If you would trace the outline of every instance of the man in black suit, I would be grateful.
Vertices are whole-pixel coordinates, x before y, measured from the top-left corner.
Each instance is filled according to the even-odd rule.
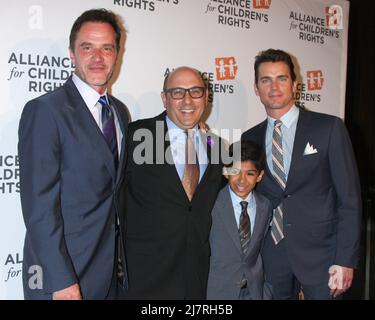
[[[288,54],[280,50],[269,49],[260,53],[255,60],[255,80],[254,89],[264,105],[268,116],[266,120],[244,133],[241,140],[252,140],[264,146],[267,158],[265,174],[257,189],[272,201],[274,210],[273,219],[262,251],[266,279],[272,286],[274,299],[296,299],[301,286],[306,299],[331,299],[346,291],[351,285],[353,277],[353,269],[357,266],[359,253],[361,203],[359,178],[350,140],[342,120],[334,116],[303,110],[296,107],[293,96],[296,89],[296,77],[292,60]]]
[[[170,73],[165,80],[161,95],[166,111],[155,117],[134,122],[129,125],[128,156],[125,192],[123,197],[125,209],[125,241],[129,282],[128,299],[205,299],[209,265],[209,233],[211,225],[211,211],[218,192],[223,182],[221,172],[222,168],[218,155],[220,140],[199,130],[198,125],[207,103],[208,91],[204,80],[197,70],[187,67],[179,67]],[[193,158],[185,156],[188,149]],[[189,147],[193,146],[192,153]]]
[[[76,71],[61,88],[28,102],[24,108],[19,125],[19,142],[18,146],[20,162],[21,201],[26,230],[23,264],[23,277],[24,295],[26,299],[116,299],[116,291],[126,285],[126,274],[117,282],[118,258],[124,257],[118,226],[117,190],[122,179],[125,160],[125,141],[128,120],[126,106],[107,92],[108,82],[111,78],[120,48],[121,28],[117,16],[111,12],[103,9],[86,11],[75,21],[70,34],[70,54]]]

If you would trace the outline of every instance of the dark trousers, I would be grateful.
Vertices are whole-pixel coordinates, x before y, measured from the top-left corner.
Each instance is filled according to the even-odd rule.
[[[299,297],[299,293],[302,288],[305,300],[332,300],[333,298],[330,294],[330,290],[328,286],[328,279],[329,277],[327,269],[327,279],[322,279],[322,283],[315,285],[306,285],[298,280],[293,271],[289,261],[285,246],[285,240],[281,240],[276,246],[269,231],[267,234],[262,252],[266,281],[271,285],[273,297],[276,300],[297,300]],[[309,254],[307,251],[305,254]]]
[[[106,300],[123,300],[124,298],[126,289],[124,287],[124,280],[123,278],[119,278],[119,263],[123,263],[119,261],[119,257],[120,253],[119,246],[121,245],[119,231],[118,226],[116,229],[116,240],[114,260],[114,264],[111,283],[108,293],[106,297]]]

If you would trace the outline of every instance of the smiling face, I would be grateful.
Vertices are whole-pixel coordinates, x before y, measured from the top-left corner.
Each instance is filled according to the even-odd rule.
[[[70,56],[75,66],[75,74],[100,94],[104,93],[105,90],[112,75],[117,58],[118,53],[116,47],[116,39],[115,32],[111,25],[107,23],[97,22],[87,22],[83,24],[78,32],[74,45],[74,50],[70,49]]]
[[[235,194],[245,200],[249,194],[255,187],[258,182],[260,182],[263,176],[264,170],[258,171],[252,161],[244,161],[240,162],[236,160],[230,168],[225,168],[226,172],[225,176],[228,180],[230,187]]]
[[[292,81],[289,68],[287,64],[283,62],[264,62],[259,65],[259,74],[257,83],[254,85],[255,93],[259,96],[261,101],[265,107],[267,114],[273,118],[278,119],[288,111],[294,105],[294,99],[293,95],[296,89],[297,81]]]
[[[168,116],[176,125],[182,129],[191,129],[199,122],[207,103],[208,97],[207,90],[206,88],[203,96],[199,98],[192,98],[189,92],[185,92],[185,95],[183,99],[173,99],[170,92],[162,92],[161,96]],[[172,72],[166,82],[165,89],[178,88],[189,89],[195,87],[205,87],[205,85],[197,70],[186,67],[180,67]]]

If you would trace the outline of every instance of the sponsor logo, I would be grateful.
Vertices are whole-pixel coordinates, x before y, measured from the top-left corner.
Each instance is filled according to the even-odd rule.
[[[323,100],[319,91],[323,89],[324,85],[324,78],[322,70],[311,70],[306,72],[306,83],[297,83],[297,90],[295,96],[296,104],[301,106],[305,106],[305,103],[309,104],[314,103],[314,104],[319,103]]]
[[[216,70],[216,79],[220,81],[221,80],[231,80],[235,79],[237,72],[238,66],[237,68],[236,59],[233,57],[221,57],[219,58],[215,58]]]
[[[151,12],[155,12],[158,5],[161,4],[167,4],[178,5],[181,0],[113,0],[113,5],[117,6],[126,7],[131,9],[147,11]]]
[[[211,14],[217,17],[217,24],[229,26],[244,29],[249,29],[252,21],[267,23],[269,21],[269,17],[268,13],[259,11],[261,10],[269,9],[271,2],[270,0],[210,0],[205,6],[205,14]],[[252,3],[253,7],[254,10],[252,10]]]
[[[336,27],[331,27],[337,22],[338,24],[338,18],[335,18],[340,16],[341,23],[342,25],[342,12],[334,15],[333,14],[331,9],[324,8],[324,12],[322,12],[322,16],[315,16],[295,11],[291,11],[289,15],[290,26],[289,27],[289,31],[296,32],[299,40],[320,44],[324,44],[328,38],[339,39],[340,37],[340,33]],[[335,6],[331,6],[330,8]]]
[[[12,52],[8,59],[9,68],[8,73],[7,80],[15,82],[22,81],[27,81],[27,90],[30,92],[44,93],[49,92],[63,85],[65,82],[74,71],[74,66],[69,57],[55,56],[50,55],[34,54],[22,52]]]
[[[321,90],[323,86],[324,79],[323,74],[321,70],[314,70],[312,71],[307,71],[307,82],[308,86],[307,87],[309,91]]]
[[[17,155],[0,155],[0,194],[7,194],[18,193],[20,192],[19,171],[19,159]]]
[[[15,254],[10,253],[6,256],[4,266],[9,269],[5,272],[5,277],[4,282],[7,282],[14,279],[19,277],[22,273],[22,267],[19,265],[22,265],[22,258],[21,258],[19,253],[15,253]]]
[[[333,6],[326,7],[326,24],[329,28],[334,30],[339,29],[343,29],[343,14],[342,7],[338,5],[331,5]]]
[[[254,9],[269,9],[271,5],[271,0],[253,0],[253,5]]]

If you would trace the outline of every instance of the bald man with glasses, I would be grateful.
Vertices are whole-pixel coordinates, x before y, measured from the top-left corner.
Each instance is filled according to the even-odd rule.
[[[211,225],[211,211],[219,190],[223,184],[221,162],[217,156],[221,142],[216,136],[202,132],[198,126],[208,101],[208,92],[206,84],[199,71],[189,67],[180,67],[169,73],[165,80],[161,97],[166,110],[155,118],[144,119],[131,123],[129,127],[127,178],[123,190],[123,198],[125,209],[125,241],[129,282],[129,289],[126,295],[126,299],[205,299],[209,265],[209,233]],[[162,137],[161,144],[157,136],[161,131]]]

